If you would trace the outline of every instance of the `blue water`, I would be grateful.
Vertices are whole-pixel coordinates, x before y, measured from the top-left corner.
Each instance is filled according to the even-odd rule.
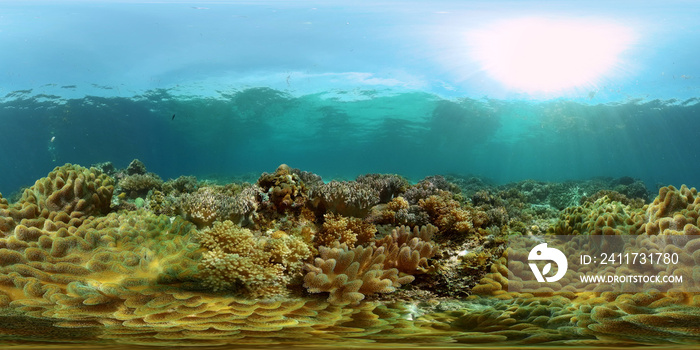
[[[659,184],[700,185],[700,163],[697,150],[700,85],[697,81],[700,4],[685,1],[553,2],[541,1],[334,2],[298,1],[225,2],[53,1],[0,1],[0,191],[6,197],[66,162],[87,166],[107,160],[122,168],[136,157],[165,179],[185,175],[219,178],[273,170],[282,163],[330,178],[352,178],[363,173],[398,173],[416,180],[428,175],[453,173],[477,175],[501,183],[530,179],[553,181],[608,176],[630,176],[644,180],[653,191]],[[557,93],[536,94],[509,90],[476,66],[464,34],[490,21],[526,16],[606,20],[629,27],[636,39],[623,53],[617,67],[587,86]]]
[[[604,176],[630,176],[643,179],[651,189],[658,184],[700,184],[697,118],[700,113],[699,100],[589,104],[561,101],[536,102],[462,99],[444,99],[432,94],[415,92],[375,96],[376,91],[350,92],[364,98],[347,101],[324,97],[323,93],[294,97],[282,91],[266,88],[251,88],[219,94],[215,97],[174,96],[166,90],[156,90],[130,98],[89,97],[72,99],[36,95],[29,91],[18,92],[0,102],[4,125],[0,146],[4,153],[0,168],[2,175],[0,191],[8,194],[46,174],[55,166],[69,162],[86,165],[107,161],[124,168],[134,157],[142,160],[150,170],[165,178],[187,174],[203,178],[222,177],[273,170],[282,163],[320,174],[326,179],[349,178],[368,172],[398,173],[416,180],[428,175],[454,173],[482,176],[500,183],[530,179],[556,181]]]

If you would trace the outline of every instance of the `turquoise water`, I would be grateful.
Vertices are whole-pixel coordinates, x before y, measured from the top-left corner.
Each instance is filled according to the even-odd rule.
[[[698,293],[660,295],[652,290],[618,298],[611,294],[505,295],[504,252],[507,236],[551,233],[640,232],[644,227],[662,233],[698,232],[698,195],[687,187],[699,187],[700,49],[700,2],[684,1],[273,1],[4,1],[0,4],[0,343],[18,348],[152,345],[293,346],[397,347],[538,346],[692,346],[698,344]],[[348,198],[367,194],[361,181],[323,185],[312,176],[280,165],[320,175],[325,182],[356,179],[360,174],[399,174],[414,184],[436,174],[411,188],[397,177],[366,177],[374,186],[407,187],[390,194],[411,199],[385,198],[360,207],[352,225],[368,225],[388,234],[398,224],[442,223],[438,255],[429,257],[432,271],[396,294],[397,305],[380,302],[348,308],[317,304],[312,287],[294,284],[295,293],[307,287],[303,302],[271,319],[275,305],[197,287],[190,296],[188,275],[159,279],[175,257],[201,269],[201,236],[215,220],[239,220],[254,231],[257,249],[273,239],[302,238],[317,251],[321,237],[355,200]],[[69,263],[109,259],[114,254],[113,270],[103,270],[102,263],[69,270]],[[87,166],[112,161],[104,176],[65,163]],[[194,174],[199,181],[162,182],[140,166],[166,180]],[[58,259],[71,243],[86,253]],[[120,264],[139,265],[145,270],[134,275]],[[161,260],[143,246],[163,251]],[[98,177],[101,185],[80,187]],[[318,262],[310,252],[305,263]],[[241,188],[243,180],[257,185]]]
[[[181,95],[167,89],[152,90],[134,97],[103,97],[63,98],[27,91],[8,94],[0,103],[5,132],[0,141],[0,147],[5,150],[1,166],[0,192],[9,194],[22,186],[28,186],[55,166],[66,163],[89,164],[110,161],[123,168],[134,158],[142,160],[150,170],[168,179],[185,174],[206,178],[221,178],[273,170],[282,163],[321,175],[328,180],[333,178],[352,179],[363,173],[398,173],[415,180],[434,174],[476,175],[500,183],[532,179],[547,181],[629,176],[642,179],[653,192],[658,184],[694,184],[700,182],[700,164],[696,146],[698,129],[694,127],[700,108],[697,99],[637,101],[618,103],[575,102],[563,100],[543,101],[521,101],[461,98],[448,99],[424,92],[394,93],[374,90],[321,92],[314,94],[295,96],[283,90],[260,87],[222,92],[214,96]]]
[[[428,175],[452,173],[477,175],[499,183],[529,179],[557,181],[605,176],[630,176],[642,179],[653,192],[659,184],[698,184],[698,156],[693,143],[700,133],[695,126],[698,110],[697,63],[700,7],[690,2],[564,2],[443,1],[437,2],[249,2],[31,1],[2,1],[0,21],[0,120],[2,124],[0,174],[0,191],[7,196],[65,162],[87,165],[111,160],[120,168],[136,157],[164,178],[188,174],[204,177],[223,177],[274,170],[281,163],[322,175],[325,179],[348,178],[367,172],[398,173],[416,180]],[[473,34],[509,20],[522,18],[590,24],[590,37],[602,42],[608,34],[594,31],[598,21],[626,28],[631,40],[610,68],[572,88],[548,91],[515,90],[489,72],[489,65],[480,64]],[[562,47],[568,38],[551,41],[547,47]],[[580,52],[592,62],[601,54]],[[514,57],[532,51],[526,47]]]

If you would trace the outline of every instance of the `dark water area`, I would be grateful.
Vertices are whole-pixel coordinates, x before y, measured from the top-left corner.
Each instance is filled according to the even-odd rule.
[[[30,90],[11,92],[0,100],[1,137],[0,190],[6,197],[64,163],[90,164],[109,161],[122,168],[135,158],[142,160],[149,169],[165,179],[185,175],[203,177],[223,177],[274,170],[281,163],[319,174],[327,181],[333,178],[351,179],[362,173],[397,173],[416,181],[425,176],[448,173],[481,176],[500,184],[529,179],[549,181],[628,176],[644,180],[652,193],[662,184],[697,186],[700,181],[700,159],[695,144],[700,136],[696,121],[700,108],[697,98],[686,100],[632,100],[614,103],[576,102],[568,100],[553,100],[542,102],[464,98],[448,99],[424,92],[394,93],[374,90],[338,91],[296,96],[283,91],[262,87],[218,92],[217,96],[186,96],[167,89],[158,89],[130,97],[96,97],[68,98],[34,93]]]

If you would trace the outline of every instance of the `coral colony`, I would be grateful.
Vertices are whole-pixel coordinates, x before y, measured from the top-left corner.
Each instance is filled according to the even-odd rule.
[[[154,345],[192,345],[399,342],[533,344],[604,346],[667,343],[697,344],[700,340],[700,296],[679,288],[660,291],[647,284],[643,292],[614,292],[604,285],[578,286],[573,279],[559,281],[562,291],[543,287],[531,293],[509,292],[509,283],[523,283],[509,278],[506,249],[509,237],[537,235],[699,235],[700,197],[695,189],[663,187],[652,202],[642,182],[627,178],[556,184],[527,181],[495,187],[474,178],[431,176],[415,184],[398,175],[368,174],[351,181],[323,181],[318,175],[281,165],[274,173],[263,173],[255,183],[236,182],[218,185],[187,176],[164,181],[136,159],[124,170],[105,163],[89,168],[68,164],[56,168],[12,201],[0,197],[0,306],[12,321],[0,325],[2,338]],[[700,274],[700,238],[690,239],[678,253],[689,267],[666,271],[692,277]],[[27,325],[20,336],[10,324]],[[656,250],[653,239],[644,249]]]

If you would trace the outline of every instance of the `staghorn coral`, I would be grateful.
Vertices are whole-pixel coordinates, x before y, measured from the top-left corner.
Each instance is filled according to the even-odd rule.
[[[360,219],[344,217],[337,214],[329,213],[324,216],[324,222],[321,230],[316,236],[315,242],[317,246],[331,246],[335,243],[346,244],[349,248],[353,248],[355,244],[362,245],[371,241],[374,237],[377,231],[374,225],[367,223]]]
[[[380,200],[378,191],[369,185],[356,182],[342,182],[334,180],[326,184],[318,186],[312,189],[309,196],[316,210],[321,213],[332,212],[348,217],[356,217],[361,218],[365,216],[373,205],[377,204]]]
[[[289,269],[299,271],[303,261],[310,257],[311,253],[307,245],[301,239],[289,237],[282,233],[278,233],[270,239],[265,239],[255,236],[252,231],[238,226],[227,220],[223,222],[217,222],[211,227],[200,232],[198,236],[202,245],[206,250],[200,263],[201,277],[204,281],[204,285],[216,291],[227,290],[243,290],[246,294],[257,297],[267,297],[286,294],[286,286],[290,280],[289,274],[284,273]]]

